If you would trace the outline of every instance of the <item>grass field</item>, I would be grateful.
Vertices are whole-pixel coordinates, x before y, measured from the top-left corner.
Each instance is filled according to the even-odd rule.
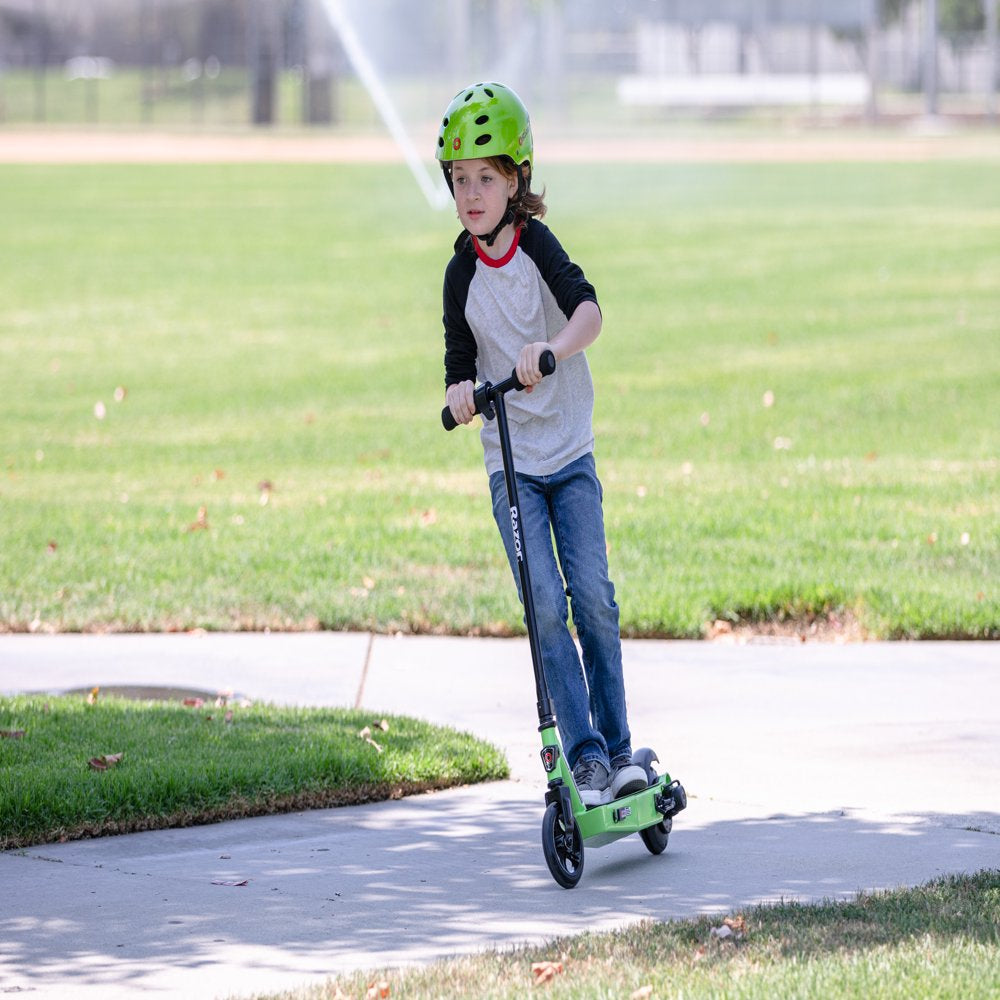
[[[443,392],[440,284],[457,223],[449,214],[431,214],[402,167],[236,165],[0,167],[0,627],[8,630],[314,628],[507,633],[521,631],[520,611],[492,520],[476,433],[439,429]],[[589,353],[597,387],[596,427],[612,567],[626,635],[699,636],[709,622],[855,617],[870,635],[888,637],[1000,637],[1000,420],[1000,176],[992,163],[553,165],[539,172],[549,191],[551,225],[597,287],[605,316],[604,334]]]

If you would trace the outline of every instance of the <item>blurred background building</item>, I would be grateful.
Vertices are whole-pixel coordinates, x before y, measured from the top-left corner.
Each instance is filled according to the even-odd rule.
[[[380,126],[390,110],[421,136],[431,128],[451,93],[474,78],[498,78],[513,85],[550,128],[608,133],[625,126],[653,129],[677,120],[779,118],[822,123],[889,122],[934,116],[995,125],[997,112],[997,0],[424,0],[0,0],[0,124],[192,127],[319,127],[362,131]]]

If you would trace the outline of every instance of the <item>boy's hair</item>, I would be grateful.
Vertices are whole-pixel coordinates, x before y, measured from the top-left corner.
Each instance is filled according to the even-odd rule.
[[[521,168],[524,178],[524,193],[511,200],[510,205],[514,209],[516,225],[522,225],[533,217],[541,219],[548,209],[544,201],[545,189],[540,195],[531,191],[531,183],[530,166],[524,164]],[[487,157],[486,162],[495,170],[507,179],[518,180],[518,168],[510,157],[506,155]]]

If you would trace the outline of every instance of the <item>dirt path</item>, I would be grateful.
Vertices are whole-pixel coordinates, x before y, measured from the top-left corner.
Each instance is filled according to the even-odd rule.
[[[401,153],[388,136],[281,133],[250,131],[225,134],[157,131],[103,131],[0,129],[0,163],[29,164],[89,163],[216,163],[261,162],[284,163],[385,163],[402,161]],[[626,162],[914,162],[943,159],[1000,160],[1000,133],[919,134],[889,132],[866,134],[835,133],[713,137],[557,139],[546,142],[545,158],[552,162],[613,157]]]

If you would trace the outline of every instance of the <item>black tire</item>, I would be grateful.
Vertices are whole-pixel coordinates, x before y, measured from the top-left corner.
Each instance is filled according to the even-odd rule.
[[[571,832],[566,830],[563,822],[559,805],[553,801],[547,807],[543,818],[542,831],[542,843],[544,856],[550,872],[557,883],[567,889],[575,887],[582,875],[584,863],[584,847],[578,824],[574,824]]]
[[[654,855],[659,855],[666,849],[672,821],[668,818],[658,823],[639,831],[640,836],[649,852]]]

